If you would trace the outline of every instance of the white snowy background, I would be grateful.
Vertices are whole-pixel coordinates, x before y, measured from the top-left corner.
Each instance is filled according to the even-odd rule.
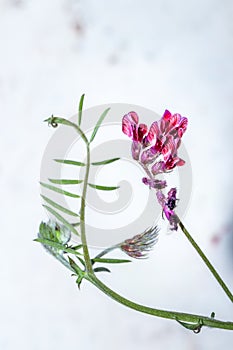
[[[161,114],[165,108],[189,117],[190,123],[184,142],[192,162],[193,177],[192,200],[184,221],[232,290],[233,286],[232,191],[232,139],[233,117],[232,107],[233,91],[233,4],[231,0],[178,1],[158,0],[120,0],[116,1],[72,0],[0,0],[0,113],[1,123],[0,150],[1,207],[0,302],[0,350],[8,350],[117,349],[216,350],[220,348],[232,349],[233,332],[206,328],[197,336],[174,322],[141,314],[117,304],[88,283],[84,284],[79,292],[71,275],[32,240],[36,237],[39,223],[45,216],[41,203],[38,184],[41,160],[45,148],[53,132],[41,121],[53,113],[69,117],[76,112],[79,97],[84,91],[86,95],[86,107],[113,102],[133,103],[147,107]],[[113,273],[101,278],[120,293],[138,302],[155,307],[209,315],[215,310],[218,319],[233,320],[232,305],[181,233],[170,235],[161,235],[160,243],[147,261],[113,268]],[[216,235],[219,239],[217,244],[211,243]]]

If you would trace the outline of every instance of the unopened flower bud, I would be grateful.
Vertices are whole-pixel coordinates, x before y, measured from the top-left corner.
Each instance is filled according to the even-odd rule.
[[[121,250],[131,257],[138,259],[147,257],[148,253],[154,246],[157,243],[158,239],[158,230],[157,226],[148,229],[144,231],[144,232],[122,242],[119,246]]]

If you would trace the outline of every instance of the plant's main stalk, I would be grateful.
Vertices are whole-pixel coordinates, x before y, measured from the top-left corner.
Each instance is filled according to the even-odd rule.
[[[213,318],[200,315],[191,314],[172,311],[163,310],[151,308],[131,301],[125,298],[112,290],[99,280],[95,275],[85,277],[88,280],[104,293],[116,301],[128,307],[137,311],[159,317],[178,321],[179,322],[188,322],[195,325],[196,323],[196,328],[204,326],[215,328],[219,328],[229,330],[233,330],[233,322],[226,322],[218,320]],[[195,327],[193,330],[195,331]]]
[[[80,219],[81,239],[83,247],[84,258],[86,266],[87,272],[88,273],[93,274],[93,270],[91,261],[88,248],[86,236],[85,227],[85,215],[86,199],[88,180],[90,168],[90,149],[88,141],[86,144],[87,155],[86,168],[86,169],[84,181],[83,185],[83,189],[81,201]]]

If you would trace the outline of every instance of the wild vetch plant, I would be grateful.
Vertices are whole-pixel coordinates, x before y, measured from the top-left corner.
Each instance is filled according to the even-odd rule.
[[[155,316],[174,320],[184,327],[197,333],[205,326],[215,328],[233,330],[233,322],[229,322],[217,320],[213,311],[209,317],[201,315],[157,309],[138,304],[118,294],[102,282],[97,276],[99,272],[109,272],[108,264],[122,264],[130,262],[129,258],[136,259],[147,258],[149,253],[158,240],[158,226],[147,228],[142,232],[105,249],[95,256],[91,257],[86,235],[86,200],[88,188],[92,188],[102,191],[115,191],[118,186],[106,186],[89,183],[89,176],[92,166],[106,165],[118,161],[120,158],[113,158],[97,162],[91,162],[90,153],[90,146],[109,111],[109,107],[102,113],[97,122],[89,139],[81,128],[84,95],[82,95],[79,105],[78,122],[74,123],[68,120],[53,116],[46,120],[52,127],[56,127],[60,124],[66,127],[73,127],[84,143],[86,151],[86,163],[74,160],[56,159],[56,162],[76,167],[82,167],[86,170],[83,179],[49,179],[49,183],[40,182],[42,186],[61,195],[80,199],[80,209],[77,213],[61,205],[47,196],[42,195],[45,204],[43,205],[53,218],[46,223],[42,222],[39,228],[38,238],[34,239],[43,245],[46,250],[71,271],[79,288],[84,280],[88,281],[114,300],[132,309]],[[176,187],[169,188],[165,180],[160,176],[171,171],[176,167],[185,165],[185,160],[178,157],[178,150],[181,143],[181,139],[187,128],[188,120],[179,114],[173,114],[166,110],[159,121],[154,121],[149,128],[144,124],[139,122],[139,118],[136,112],[130,112],[122,117],[122,130],[132,141],[132,158],[142,167],[145,172],[142,182],[155,192],[155,198],[161,207],[161,213],[164,219],[168,220],[170,229],[176,231],[180,229],[187,238],[232,303],[233,295],[220,276],[183,224],[176,213],[178,203]],[[82,184],[82,195],[66,191],[55,185],[70,185],[73,184]],[[113,258],[109,257],[110,252],[119,249],[127,255],[127,259]],[[80,244],[74,246],[71,242],[71,233],[80,237]],[[62,213],[74,218],[77,222],[67,220]],[[95,267],[98,262],[101,266]]]

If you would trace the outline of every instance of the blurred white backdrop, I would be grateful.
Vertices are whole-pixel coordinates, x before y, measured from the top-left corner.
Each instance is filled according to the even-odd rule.
[[[233,332],[205,329],[197,336],[171,321],[155,318],[129,310],[109,299],[86,282],[79,292],[70,274],[32,240],[36,235],[40,220],[47,218],[41,206],[38,183],[42,154],[53,132],[41,121],[53,113],[69,117],[76,112],[79,95],[86,93],[86,107],[113,102],[133,103],[147,107],[161,114],[165,108],[189,117],[189,128],[184,141],[192,162],[193,176],[192,200],[184,221],[232,290],[233,286],[232,192],[233,188],[231,179],[232,161],[232,137],[233,117],[232,108],[233,86],[233,27],[232,23],[233,3],[229,0],[218,1],[124,0],[113,1],[43,0],[0,0],[0,66],[1,156],[0,167],[1,189],[1,230],[0,349],[50,350],[71,349],[180,349],[232,349]],[[209,315],[214,310],[218,319],[233,320],[232,306],[183,236],[176,233],[169,236],[161,236],[160,242],[147,261],[112,269],[112,274],[102,277],[108,284],[127,297],[139,302],[156,307]],[[211,243],[216,235],[220,238],[218,244]],[[148,275],[153,276],[153,281],[148,281]]]

